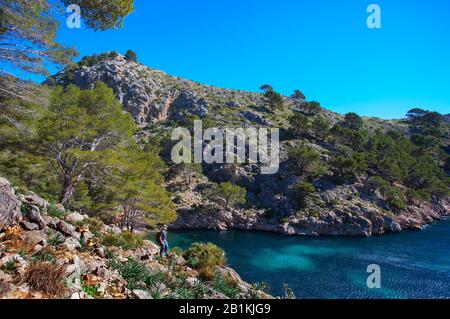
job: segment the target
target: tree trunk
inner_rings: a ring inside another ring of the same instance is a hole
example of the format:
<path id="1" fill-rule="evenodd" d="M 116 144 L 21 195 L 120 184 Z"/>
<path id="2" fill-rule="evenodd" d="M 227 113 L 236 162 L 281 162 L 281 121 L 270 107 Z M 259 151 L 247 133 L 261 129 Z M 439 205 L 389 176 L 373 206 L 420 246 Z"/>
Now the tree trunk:
<path id="1" fill-rule="evenodd" d="M 60 203 L 64 206 L 66 206 L 71 198 L 75 190 L 75 186 L 73 182 L 69 179 L 66 179 L 64 182 L 63 188 L 60 195 Z"/>

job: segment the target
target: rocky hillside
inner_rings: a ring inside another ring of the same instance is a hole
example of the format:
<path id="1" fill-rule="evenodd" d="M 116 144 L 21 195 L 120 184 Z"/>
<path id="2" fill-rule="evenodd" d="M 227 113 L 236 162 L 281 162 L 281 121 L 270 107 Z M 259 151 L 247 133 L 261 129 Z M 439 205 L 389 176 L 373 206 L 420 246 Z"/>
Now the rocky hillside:
<path id="1" fill-rule="evenodd" d="M 4 179 L 0 177 L 0 299 L 43 298 L 69 298 L 73 299 L 116 298 L 150 299 L 159 298 L 252 298 L 269 298 L 270 296 L 241 280 L 237 273 L 225 266 L 216 266 L 213 279 L 206 280 L 200 271 L 189 267 L 189 261 L 176 254 L 167 259 L 160 258 L 158 246 L 134 234 L 123 232 L 116 226 L 108 226 L 93 218 L 74 212 L 65 211 L 63 207 L 51 204 L 33 193 L 20 194 Z"/>
<path id="2" fill-rule="evenodd" d="M 141 135 L 150 140 L 156 137 L 166 136 L 174 126 L 189 126 L 193 119 L 202 119 L 207 126 L 228 127 L 277 127 L 281 129 L 281 161 L 279 173 L 272 175 L 261 175 L 258 165 L 211 164 L 201 166 L 201 172 L 188 171 L 189 181 L 186 186 L 186 176 L 179 173 L 166 156 L 165 158 L 171 169 L 167 177 L 167 185 L 177 205 L 179 218 L 174 224 L 173 228 L 244 229 L 255 229 L 302 235 L 349 235 L 368 236 L 400 231 L 406 229 L 420 229 L 425 225 L 449 214 L 449 197 L 428 196 L 418 200 L 407 194 L 419 191 L 421 186 L 406 186 L 412 179 L 399 180 L 394 173 L 391 178 L 385 171 L 400 170 L 402 159 L 396 159 L 398 168 L 391 165 L 392 160 L 382 159 L 372 167 L 362 168 L 360 173 L 346 172 L 346 165 L 358 166 L 358 156 L 363 156 L 365 161 L 373 161 L 372 157 L 387 157 L 383 154 L 369 155 L 367 148 L 372 147 L 380 134 L 388 133 L 389 143 L 409 138 L 411 129 L 406 121 L 387 121 L 375 118 L 363 118 L 359 129 L 344 128 L 344 116 L 328 110 L 315 102 L 308 102 L 301 96 L 288 97 L 279 95 L 279 100 L 271 99 L 276 93 L 266 94 L 222 89 L 171 76 L 127 59 L 117 53 L 108 53 L 99 56 L 89 57 L 48 79 L 46 83 L 50 85 L 63 85 L 74 84 L 84 89 L 91 89 L 97 81 L 102 81 L 110 87 L 141 128 Z M 289 151 L 299 147 L 306 147 L 319 155 L 318 162 L 325 170 L 317 177 L 305 176 L 293 170 Z M 212 199 L 209 190 L 218 184 L 229 182 L 246 190 L 246 205 L 224 205 Z M 295 188 L 299 185 L 310 189 L 307 194 L 299 195 Z M 305 122 L 297 127 L 291 120 L 296 114 Z M 381 177 L 383 186 L 373 186 L 373 177 Z M 318 127 L 318 117 L 326 123 L 326 130 Z M 442 158 L 442 150 L 435 150 L 433 154 Z M 171 144 L 163 140 L 163 158 L 165 147 Z M 449 187 L 444 183 L 437 187 L 442 190 Z M 309 129 L 298 133 L 303 124 Z M 334 163 L 339 158 L 339 173 Z M 447 134 L 447 139 L 443 138 L 443 145 L 450 140 Z M 273 108 L 275 102 L 283 106 Z M 436 158 L 440 166 L 443 160 Z M 377 149 L 371 152 L 381 152 Z"/>
<path id="3" fill-rule="evenodd" d="M 186 113 L 199 116 L 201 118 L 212 118 L 222 124 L 232 121 L 236 126 L 241 124 L 262 125 L 271 126 L 273 121 L 279 122 L 289 114 L 290 109 L 299 108 L 299 103 L 295 99 L 283 98 L 287 106 L 287 114 L 276 114 L 279 116 L 272 116 L 265 111 L 268 103 L 263 94 L 250 92 L 224 89 L 206 85 L 169 75 L 161 71 L 150 68 L 137 62 L 128 60 L 121 55 L 111 53 L 88 58 L 89 63 L 82 63 L 76 64 L 47 79 L 46 83 L 52 85 L 61 85 L 74 84 L 84 89 L 91 89 L 97 81 L 102 81 L 112 88 L 124 107 L 134 118 L 141 127 L 154 123 L 170 120 L 180 120 Z M 324 110 L 325 115 L 334 122 L 343 117 L 329 110 Z"/>

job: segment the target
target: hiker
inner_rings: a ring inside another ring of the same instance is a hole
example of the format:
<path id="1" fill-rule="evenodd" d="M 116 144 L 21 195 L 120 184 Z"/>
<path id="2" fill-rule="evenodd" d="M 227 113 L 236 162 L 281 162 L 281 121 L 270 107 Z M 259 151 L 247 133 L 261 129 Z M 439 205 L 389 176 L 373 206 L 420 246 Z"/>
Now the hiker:
<path id="1" fill-rule="evenodd" d="M 161 247 L 160 250 L 160 256 L 163 257 L 165 253 L 167 255 L 165 256 L 170 256 L 170 253 L 167 238 L 167 229 L 168 229 L 167 225 L 163 225 L 162 229 L 158 234 L 158 241 Z"/>

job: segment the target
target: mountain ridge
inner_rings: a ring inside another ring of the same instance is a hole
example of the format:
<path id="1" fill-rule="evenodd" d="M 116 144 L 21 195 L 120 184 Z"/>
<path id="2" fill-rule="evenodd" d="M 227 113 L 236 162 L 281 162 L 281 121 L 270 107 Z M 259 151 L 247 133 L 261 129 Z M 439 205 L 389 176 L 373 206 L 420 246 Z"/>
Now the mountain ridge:
<path id="1" fill-rule="evenodd" d="M 84 89 L 92 88 L 96 81 L 102 81 L 108 84 L 113 89 L 124 106 L 133 116 L 140 126 L 150 123 L 167 119 L 167 112 L 170 104 L 174 103 L 176 107 L 180 101 L 176 101 L 181 95 L 181 103 L 191 100 L 193 105 L 200 105 L 198 110 L 193 113 L 203 115 L 202 101 L 196 101 L 191 94 L 198 95 L 210 103 L 212 107 L 236 107 L 235 100 L 243 100 L 242 106 L 250 106 L 254 104 L 267 104 L 263 93 L 241 90 L 222 88 L 171 75 L 163 71 L 146 66 L 138 62 L 130 60 L 119 54 L 110 52 L 98 55 L 99 60 L 91 65 L 80 62 L 69 67 L 48 78 L 44 83 L 54 85 L 61 85 L 74 84 Z M 391 128 L 396 125 L 400 125 L 399 120 L 386 120 L 375 117 L 362 116 L 365 120 L 379 126 L 383 123 Z M 282 95 L 286 108 L 292 110 L 298 109 L 300 104 L 306 101 Z M 333 122 L 341 120 L 343 115 L 321 106 L 322 114 Z M 120 78 L 125 77 L 130 83 L 142 81 L 141 87 L 128 87 Z M 219 101 L 212 101 L 208 100 L 208 95 L 222 96 Z M 167 95 L 157 96 L 158 91 L 164 88 L 168 90 Z M 136 96 L 141 96 L 141 100 L 135 100 Z M 66 74 L 70 72 L 70 77 Z"/>

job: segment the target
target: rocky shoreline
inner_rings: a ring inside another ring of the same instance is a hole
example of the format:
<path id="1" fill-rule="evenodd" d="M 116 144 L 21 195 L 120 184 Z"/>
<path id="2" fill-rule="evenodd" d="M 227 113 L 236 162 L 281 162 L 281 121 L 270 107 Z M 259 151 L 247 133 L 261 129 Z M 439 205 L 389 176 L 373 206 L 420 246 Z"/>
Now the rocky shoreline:
<path id="1" fill-rule="evenodd" d="M 123 231 L 115 225 L 106 225 L 80 213 L 64 211 L 63 206 L 51 204 L 34 193 L 18 194 L 6 179 L 0 178 L 0 299 L 45 299 L 49 298 L 68 299 L 141 299 L 174 298 L 188 299 L 273 298 L 256 287 L 243 281 L 233 269 L 221 265 L 215 268 L 216 276 L 220 276 L 221 282 L 202 279 L 199 271 L 188 266 L 188 262 L 178 253 L 166 259 L 159 257 L 159 247 L 149 240 L 141 239 L 135 247 L 126 247 L 105 242 L 105 237 L 126 238 Z"/>
<path id="2" fill-rule="evenodd" d="M 410 230 L 422 230 L 425 226 L 440 220 L 446 216 L 450 216 L 450 201 L 448 197 L 432 203 L 427 202 L 409 206 L 398 215 L 389 214 L 379 207 L 358 198 L 351 201 L 343 200 L 332 208 L 322 208 L 317 216 L 294 215 L 284 219 L 268 218 L 264 215 L 264 211 L 237 209 L 227 210 L 217 207 L 198 212 L 187 208 L 178 208 L 178 219 L 170 228 L 180 230 L 204 229 L 211 230 L 225 230 L 229 229 L 267 231 L 291 236 L 295 235 L 302 236 L 360 236 L 367 237 Z"/>

